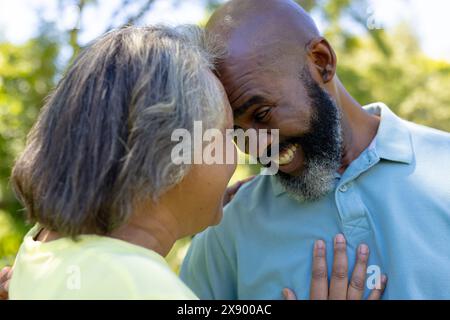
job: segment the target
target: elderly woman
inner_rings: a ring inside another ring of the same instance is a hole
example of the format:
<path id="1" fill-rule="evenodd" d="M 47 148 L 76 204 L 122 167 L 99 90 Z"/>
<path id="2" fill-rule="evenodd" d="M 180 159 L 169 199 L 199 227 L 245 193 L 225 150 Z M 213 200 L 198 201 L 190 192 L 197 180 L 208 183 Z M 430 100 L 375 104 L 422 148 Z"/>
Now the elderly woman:
<path id="1" fill-rule="evenodd" d="M 153 27 L 139 28 L 131 27 L 108 33 L 82 52 L 69 69 L 47 102 L 29 136 L 25 150 L 15 164 L 12 175 L 13 187 L 26 209 L 29 220 L 36 224 L 26 236 L 17 256 L 9 289 L 9 298 L 17 299 L 196 299 L 194 295 L 169 268 L 164 259 L 176 240 L 198 232 L 220 221 L 225 189 L 235 169 L 235 164 L 177 164 L 170 158 L 176 142 L 171 140 L 171 133 L 180 127 L 192 132 L 194 121 L 202 121 L 203 129 L 218 128 L 223 132 L 233 126 L 231 110 L 221 85 L 211 71 L 214 58 L 199 46 L 206 40 L 196 27 Z M 365 257 L 361 256 L 354 273 L 361 278 L 365 273 Z M 311 293 L 329 289 L 313 279 Z M 315 252 L 317 270 L 323 270 L 321 255 Z M 287 297 L 292 297 L 292 292 L 286 291 Z M 232 143 L 228 138 L 222 143 Z M 372 297 L 379 297 L 379 291 Z"/>

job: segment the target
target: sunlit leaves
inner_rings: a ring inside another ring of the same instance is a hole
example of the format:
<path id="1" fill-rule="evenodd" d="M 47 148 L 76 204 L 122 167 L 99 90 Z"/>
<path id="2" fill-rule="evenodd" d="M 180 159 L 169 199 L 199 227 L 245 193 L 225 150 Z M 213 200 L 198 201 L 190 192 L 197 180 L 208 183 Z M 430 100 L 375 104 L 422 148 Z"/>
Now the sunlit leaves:
<path id="1" fill-rule="evenodd" d="M 24 146 L 26 135 L 36 118 L 44 98 L 55 83 L 56 67 L 55 63 L 59 45 L 54 40 L 41 36 L 22 45 L 15 45 L 8 43 L 0 43 L 0 227 L 0 257 L 7 253 L 11 254 L 15 252 L 25 230 L 23 213 L 18 213 L 20 206 L 13 195 L 9 183 L 10 172 L 15 158 Z"/>

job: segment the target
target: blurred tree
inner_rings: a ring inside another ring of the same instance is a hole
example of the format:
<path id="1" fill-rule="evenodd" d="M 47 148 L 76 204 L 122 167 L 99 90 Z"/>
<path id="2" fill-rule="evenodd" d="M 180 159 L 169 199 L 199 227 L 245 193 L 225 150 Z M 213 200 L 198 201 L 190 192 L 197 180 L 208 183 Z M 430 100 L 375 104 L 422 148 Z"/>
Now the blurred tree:
<path id="1" fill-rule="evenodd" d="M 9 176 L 14 159 L 23 148 L 26 135 L 35 119 L 46 95 L 53 86 L 57 69 L 55 63 L 59 47 L 58 42 L 46 35 L 42 35 L 19 46 L 8 43 L 0 43 L 0 228 L 0 257 L 16 253 L 18 243 L 25 230 L 24 218 L 22 214 L 17 214 L 20 207 L 9 186 Z"/>
<path id="2" fill-rule="evenodd" d="M 389 105 L 394 112 L 411 121 L 437 128 L 443 130 L 450 131 L 450 93 L 448 89 L 450 82 L 450 63 L 443 61 L 437 61 L 426 56 L 422 52 L 416 36 L 411 31 L 410 25 L 401 24 L 391 32 L 382 34 L 383 41 L 392 53 L 388 59 L 382 51 L 377 50 L 377 45 L 368 36 L 357 38 L 350 49 L 345 45 L 339 45 L 335 47 L 338 57 L 338 75 L 352 95 L 362 104 L 378 101 L 382 101 Z"/>
<path id="3" fill-rule="evenodd" d="M 128 25 L 132 25 L 139 24 L 146 14 L 150 11 L 155 0 L 122 0 L 116 8 L 111 17 L 111 22 L 104 32 L 107 32 L 114 28 L 119 28 Z M 91 5 L 95 6 L 98 5 L 98 0 L 59 0 L 59 5 L 61 9 L 65 6 L 70 5 L 74 5 L 77 7 L 78 15 L 76 24 L 71 28 L 67 32 L 68 43 L 72 50 L 72 54 L 71 61 L 77 55 L 82 48 L 82 46 L 79 41 L 79 36 L 82 31 L 82 21 L 83 15 L 87 6 Z"/>

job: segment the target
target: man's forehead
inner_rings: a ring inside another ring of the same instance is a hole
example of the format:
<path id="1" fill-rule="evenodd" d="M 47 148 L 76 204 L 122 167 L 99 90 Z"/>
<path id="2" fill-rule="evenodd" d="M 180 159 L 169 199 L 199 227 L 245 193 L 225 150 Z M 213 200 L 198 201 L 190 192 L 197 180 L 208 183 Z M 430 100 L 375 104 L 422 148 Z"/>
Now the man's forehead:
<path id="1" fill-rule="evenodd" d="M 223 84 L 231 105 L 233 108 L 237 102 L 241 102 L 255 96 L 269 96 L 276 86 L 275 84 L 279 82 L 277 74 L 270 70 L 261 69 L 259 70 L 248 71 L 236 68 L 234 74 L 231 70 L 227 77 L 223 77 Z"/>
<path id="2" fill-rule="evenodd" d="M 268 57 L 264 56 L 256 57 L 243 57 L 235 60 L 231 59 L 226 62 L 224 60 L 224 65 L 221 69 L 219 77 L 224 87 L 231 104 L 233 108 L 236 102 L 248 99 L 254 96 L 271 97 L 278 91 L 277 89 L 285 79 L 292 77 L 294 70 L 298 69 L 298 62 L 285 59 L 278 59 L 273 56 Z"/>
<path id="3" fill-rule="evenodd" d="M 260 86 L 267 82 L 272 82 L 281 77 L 291 74 L 294 67 L 301 65 L 300 56 L 294 52 L 288 49 L 284 50 L 280 47 L 274 45 L 264 50 L 257 50 L 248 53 L 230 54 L 227 58 L 222 60 L 218 66 L 218 76 L 225 88 L 228 95 L 232 95 L 232 91 L 235 91 L 237 87 L 245 85 Z"/>
<path id="4" fill-rule="evenodd" d="M 253 22 L 254 26 L 247 26 L 245 25 L 234 30 L 225 41 L 225 45 L 228 56 L 234 59 L 242 59 L 246 57 L 258 58 L 258 59 L 267 63 L 272 61 L 278 57 L 295 51 L 304 50 L 304 46 L 300 46 L 299 41 L 296 36 L 289 32 L 282 32 L 278 29 L 271 29 L 267 27 L 262 27 L 260 23 Z"/>

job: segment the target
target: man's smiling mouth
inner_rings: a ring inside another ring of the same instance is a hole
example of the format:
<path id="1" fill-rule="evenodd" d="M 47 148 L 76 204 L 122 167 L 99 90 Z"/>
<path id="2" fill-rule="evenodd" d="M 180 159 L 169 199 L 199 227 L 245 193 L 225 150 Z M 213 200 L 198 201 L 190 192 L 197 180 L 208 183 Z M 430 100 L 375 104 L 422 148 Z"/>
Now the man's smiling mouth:
<path id="1" fill-rule="evenodd" d="M 282 146 L 280 146 L 280 151 L 273 161 L 278 165 L 281 166 L 286 165 L 292 162 L 295 157 L 295 153 L 296 153 L 299 146 L 299 144 L 297 143 L 289 143 Z"/>

